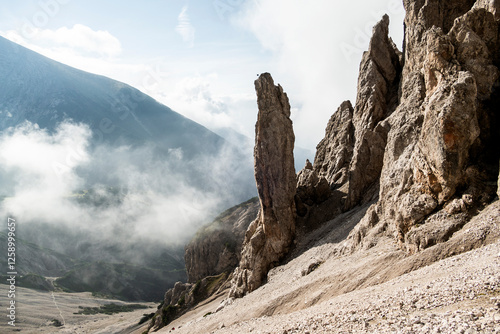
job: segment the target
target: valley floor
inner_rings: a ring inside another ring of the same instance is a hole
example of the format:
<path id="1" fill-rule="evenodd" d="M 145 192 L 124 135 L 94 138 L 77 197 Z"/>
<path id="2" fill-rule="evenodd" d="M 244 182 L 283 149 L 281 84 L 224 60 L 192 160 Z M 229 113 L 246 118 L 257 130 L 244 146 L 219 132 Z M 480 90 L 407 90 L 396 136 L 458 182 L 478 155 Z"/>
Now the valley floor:
<path id="1" fill-rule="evenodd" d="M 9 302 L 6 291 L 8 285 L 0 285 L 1 292 L 0 297 L 1 312 L 0 333 L 50 333 L 93 334 L 130 333 L 142 333 L 147 327 L 137 325 L 142 316 L 156 311 L 157 303 L 141 303 L 149 308 L 109 315 L 101 314 L 90 315 L 74 314 L 79 312 L 81 307 L 98 307 L 105 304 L 114 303 L 120 305 L 137 304 L 93 297 L 90 293 L 83 293 L 43 292 L 17 287 L 16 292 L 16 327 L 7 326 L 7 307 L 3 307 Z M 58 327 L 54 326 L 54 320 L 59 321 L 63 326 Z"/>
<path id="2" fill-rule="evenodd" d="M 243 298 L 231 301 L 217 313 L 222 297 L 200 308 L 193 310 L 158 332 L 163 333 L 274 333 L 281 334 L 304 333 L 500 333 L 500 241 L 497 236 L 500 229 L 500 206 L 497 202 L 475 218 L 442 247 L 436 246 L 412 256 L 407 256 L 388 240 L 379 243 L 373 248 L 346 256 L 335 256 L 335 244 L 327 243 L 314 247 L 290 262 L 273 270 L 267 284 Z M 480 238 L 480 233 L 486 228 L 496 237 L 486 246 L 423 266 L 429 255 L 437 260 L 446 247 L 458 247 L 469 238 Z M 319 267 L 308 275 L 303 270 L 315 263 L 320 263 Z"/>

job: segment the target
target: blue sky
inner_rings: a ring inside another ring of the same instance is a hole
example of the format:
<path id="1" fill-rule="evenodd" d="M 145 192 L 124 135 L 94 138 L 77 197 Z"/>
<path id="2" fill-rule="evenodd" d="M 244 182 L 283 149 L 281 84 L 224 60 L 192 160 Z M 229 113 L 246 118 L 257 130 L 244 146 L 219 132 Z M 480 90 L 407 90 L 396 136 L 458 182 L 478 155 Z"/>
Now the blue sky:
<path id="1" fill-rule="evenodd" d="M 188 0 L 105 1 L 85 0 L 40 0 L 6 1 L 0 2 L 0 35 L 66 64 L 131 84 L 175 110 L 215 131 L 229 127 L 252 138 L 257 111 L 253 83 L 258 73 L 269 72 L 288 94 L 291 102 L 297 145 L 312 150 L 323 136 L 327 121 L 343 100 L 350 99 L 354 102 L 359 64 L 363 50 L 367 48 L 372 27 L 386 12 L 391 18 L 391 34 L 397 45 L 401 47 L 404 11 L 400 0 L 359 0 L 350 2 L 331 0 Z"/>

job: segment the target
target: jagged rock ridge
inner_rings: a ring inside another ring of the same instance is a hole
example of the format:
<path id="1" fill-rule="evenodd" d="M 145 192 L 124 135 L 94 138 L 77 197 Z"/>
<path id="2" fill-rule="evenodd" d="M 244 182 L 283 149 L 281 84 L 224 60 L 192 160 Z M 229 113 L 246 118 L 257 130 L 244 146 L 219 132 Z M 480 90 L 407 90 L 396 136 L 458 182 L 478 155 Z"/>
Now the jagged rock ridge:
<path id="1" fill-rule="evenodd" d="M 497 186 L 499 152 L 494 148 L 498 140 L 498 118 L 494 107 L 498 99 L 498 21 L 496 17 L 497 1 L 462 1 L 450 3 L 435 0 L 423 2 L 405 1 L 407 11 L 404 52 L 400 52 L 388 36 L 389 17 L 385 16 L 374 28 L 369 50 L 363 55 L 358 82 L 358 94 L 354 109 L 349 101 L 344 102 L 330 120 L 325 137 L 318 146 L 314 166 L 308 165 L 300 172 L 296 202 L 298 215 L 303 216 L 306 211 L 301 205 L 308 200 L 312 203 L 327 181 L 331 189 L 343 194 L 340 212 L 350 210 L 361 204 L 373 203 L 343 246 L 342 252 L 351 252 L 361 247 L 372 247 L 381 235 L 393 237 L 405 251 L 412 253 L 448 239 L 468 221 L 476 211 L 493 200 Z M 309 206 L 306 210 L 339 210 L 330 201 L 322 205 L 320 200 L 316 206 Z M 309 218 L 306 224 L 318 224 Z"/>
<path id="2" fill-rule="evenodd" d="M 498 120 L 500 47 L 498 38 L 500 23 L 500 0 L 464 0 L 449 2 L 438 0 L 415 1 L 405 0 L 406 13 L 404 50 L 399 52 L 388 36 L 388 17 L 384 17 L 375 27 L 369 50 L 363 56 L 359 74 L 357 100 L 354 108 L 349 101 L 344 102 L 329 121 L 324 139 L 318 145 L 314 165 L 308 164 L 297 176 L 296 208 L 299 222 L 304 214 L 308 218 L 301 221 L 311 225 L 325 224 L 308 235 L 295 234 L 295 251 L 286 259 L 291 259 L 312 244 L 320 245 L 328 239 L 317 235 L 346 220 L 355 227 L 335 245 L 332 254 L 344 256 L 363 252 L 384 242 L 399 245 L 398 256 L 408 263 L 401 272 L 413 270 L 443 258 L 498 240 L 498 221 L 482 225 L 479 213 L 500 195 L 499 150 L 500 137 Z M 238 268 L 230 296 L 238 297 L 253 289 L 244 290 L 245 275 Z M 247 251 L 256 230 L 255 224 L 260 218 L 249 227 L 245 241 Z M 243 272 L 249 272 L 260 258 L 254 256 Z M 328 211 L 333 216 L 343 214 L 333 220 L 314 213 Z M 498 203 L 494 203 L 485 211 L 498 211 Z M 381 268 L 368 268 L 369 276 Z M 469 223 L 474 229 L 461 229 Z M 332 201 L 339 194 L 343 201 Z M 258 239 L 260 246 L 267 240 Z M 331 190 L 325 189 L 325 181 Z"/>

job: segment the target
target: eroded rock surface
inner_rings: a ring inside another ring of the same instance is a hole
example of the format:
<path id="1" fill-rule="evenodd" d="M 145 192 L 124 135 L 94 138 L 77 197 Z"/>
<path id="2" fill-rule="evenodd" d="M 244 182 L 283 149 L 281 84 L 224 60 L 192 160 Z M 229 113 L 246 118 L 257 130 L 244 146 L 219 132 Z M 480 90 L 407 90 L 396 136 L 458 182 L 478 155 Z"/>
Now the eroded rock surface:
<path id="1" fill-rule="evenodd" d="M 239 297 L 258 288 L 265 281 L 267 273 L 288 251 L 294 237 L 296 213 L 294 200 L 297 185 L 293 153 L 295 139 L 290 114 L 290 107 L 287 95 L 280 85 L 276 86 L 270 74 L 264 73 L 254 82 L 258 100 L 258 119 L 256 125 L 256 134 L 254 155 L 255 161 L 255 177 L 261 206 L 258 218 L 252 222 L 246 233 L 241 259 L 239 267 L 235 270 L 230 295 L 234 297 Z"/>
<path id="2" fill-rule="evenodd" d="M 349 166 L 352 158 L 354 147 L 354 135 L 353 114 L 354 110 L 350 101 L 344 101 L 330 119 L 326 128 L 324 139 L 318 144 L 314 164 L 314 170 L 319 177 L 324 177 L 332 188 L 337 188 L 348 181 L 349 173 Z"/>
<path id="3" fill-rule="evenodd" d="M 343 190 L 347 197 L 343 210 L 347 211 L 364 203 L 373 203 L 349 238 L 348 248 L 371 245 L 380 233 L 394 236 L 402 248 L 412 252 L 446 240 L 466 223 L 477 209 L 491 202 L 495 195 L 499 154 L 496 145 L 499 140 L 497 106 L 500 100 L 498 92 L 499 82 L 499 2 L 492 0 L 466 0 L 449 2 L 437 0 L 417 1 L 406 0 L 405 37 L 404 54 L 400 53 L 388 37 L 388 18 L 384 17 L 374 28 L 369 50 L 364 55 L 360 66 L 357 101 L 353 110 L 347 102 L 332 116 L 325 138 L 318 146 L 314 167 L 318 174 L 325 177 L 333 189 Z M 453 224 L 440 225 L 438 220 L 430 218 L 441 212 L 449 216 Z M 441 230 L 429 243 L 414 241 L 425 239 L 424 232 Z M 408 233 L 418 225 L 427 223 L 428 227 L 415 229 L 408 238 Z"/>
<path id="4" fill-rule="evenodd" d="M 321 204 L 329 198 L 331 194 L 330 186 L 327 180 L 323 177 L 318 175 L 312 164 L 307 159 L 306 166 L 297 174 L 297 193 L 295 198 L 296 208 L 298 216 L 305 216 L 309 210 L 310 207 L 316 204 Z"/>
<path id="5" fill-rule="evenodd" d="M 208 276 L 218 275 L 222 273 L 230 273 L 237 267 L 241 258 L 241 251 L 246 231 L 251 222 L 256 219 L 259 208 L 259 202 L 257 197 L 227 210 L 221 214 L 211 223 L 201 228 L 196 235 L 185 247 L 185 256 L 184 256 L 188 278 L 188 282 L 194 283 Z"/>
<path id="6" fill-rule="evenodd" d="M 443 210 L 448 214 L 462 215 L 455 225 L 440 226 L 442 239 L 438 238 L 428 245 L 444 241 L 467 221 L 470 209 L 480 204 L 482 196 L 491 197 L 491 190 L 485 181 L 491 177 L 487 161 L 478 151 L 490 152 L 493 139 L 490 120 L 494 118 L 492 109 L 487 107 L 498 82 L 498 71 L 495 56 L 498 52 L 498 24 L 493 13 L 477 5 L 473 9 L 474 1 L 428 1 L 424 2 L 404 1 L 407 11 L 406 20 L 405 59 L 399 104 L 394 112 L 379 125 L 389 129 L 380 181 L 379 201 L 370 212 L 372 225 L 380 221 L 388 227 L 403 247 L 412 252 L 423 246 L 414 244 L 413 240 L 425 238 L 412 232 L 410 239 L 405 236 L 418 224 L 426 223 L 426 219 L 436 211 Z M 439 224 L 434 219 L 431 224 Z M 361 241 L 358 235 L 354 240 Z"/>
<path id="7" fill-rule="evenodd" d="M 389 18 L 386 14 L 381 21 L 373 28 L 373 34 L 368 51 L 364 53 L 361 63 L 358 81 L 358 92 L 353 114 L 353 123 L 355 130 L 355 142 L 353 156 L 349 169 L 348 194 L 346 209 L 350 209 L 357 205 L 366 195 L 368 189 L 378 182 L 383 163 L 384 154 L 388 129 L 379 123 L 386 118 L 393 110 L 397 101 L 397 96 L 401 67 L 401 54 L 388 35 L 389 31 Z"/>

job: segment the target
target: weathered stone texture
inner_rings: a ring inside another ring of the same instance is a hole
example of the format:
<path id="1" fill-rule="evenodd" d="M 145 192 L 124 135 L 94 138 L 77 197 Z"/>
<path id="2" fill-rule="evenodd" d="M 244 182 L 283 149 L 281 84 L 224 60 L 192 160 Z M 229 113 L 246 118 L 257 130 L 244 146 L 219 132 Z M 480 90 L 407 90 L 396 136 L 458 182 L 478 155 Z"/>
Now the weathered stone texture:
<path id="1" fill-rule="evenodd" d="M 294 197 L 295 198 L 297 182 L 294 164 L 293 152 L 295 139 L 290 114 L 290 107 L 288 99 L 281 86 L 275 86 L 270 74 L 264 73 L 254 82 L 258 100 L 258 119 L 256 125 L 256 134 L 254 154 L 255 162 L 255 177 L 261 206 L 258 218 L 252 223 L 246 233 L 240 265 L 235 271 L 230 296 L 239 297 L 258 288 L 266 280 L 268 270 L 278 264 L 279 260 L 288 252 L 294 238 L 296 213 Z"/>

